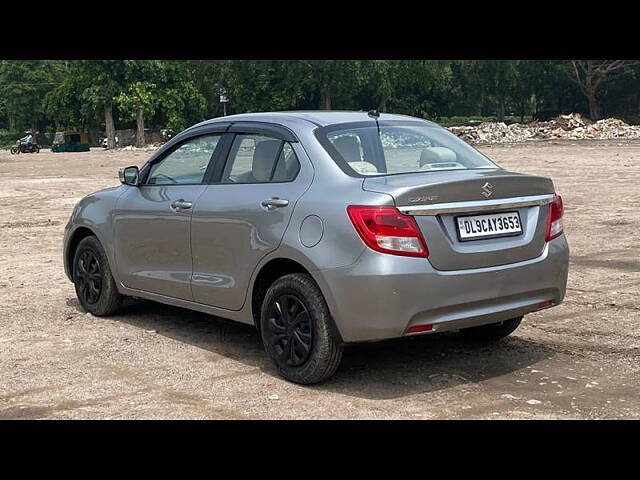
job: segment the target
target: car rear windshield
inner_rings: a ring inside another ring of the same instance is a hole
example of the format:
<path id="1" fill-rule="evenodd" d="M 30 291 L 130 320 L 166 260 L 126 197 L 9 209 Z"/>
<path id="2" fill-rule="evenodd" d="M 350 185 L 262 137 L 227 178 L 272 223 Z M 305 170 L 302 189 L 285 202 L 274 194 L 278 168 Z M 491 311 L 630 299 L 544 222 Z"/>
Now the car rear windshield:
<path id="1" fill-rule="evenodd" d="M 395 124 L 368 122 L 364 125 L 362 123 L 337 125 L 321 128 L 316 134 L 320 142 L 332 157 L 346 173 L 356 176 L 364 175 L 368 176 L 462 169 L 495 169 L 499 167 L 475 149 L 444 128 L 417 122 L 399 122 Z"/>

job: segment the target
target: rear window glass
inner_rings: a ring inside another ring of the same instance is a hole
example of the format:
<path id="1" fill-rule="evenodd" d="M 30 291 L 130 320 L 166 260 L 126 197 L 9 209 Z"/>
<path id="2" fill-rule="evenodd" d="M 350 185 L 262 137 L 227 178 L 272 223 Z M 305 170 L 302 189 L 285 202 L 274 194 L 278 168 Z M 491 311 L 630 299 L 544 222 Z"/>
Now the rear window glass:
<path id="1" fill-rule="evenodd" d="M 378 128 L 374 122 L 371 126 L 356 125 L 351 127 L 347 124 L 337 127 L 328 127 L 319 133 L 320 140 L 332 157 L 349 173 L 361 175 L 384 175 L 417 172 L 464 169 L 495 169 L 499 167 L 475 149 L 444 128 L 422 124 L 404 125 L 382 125 Z"/>

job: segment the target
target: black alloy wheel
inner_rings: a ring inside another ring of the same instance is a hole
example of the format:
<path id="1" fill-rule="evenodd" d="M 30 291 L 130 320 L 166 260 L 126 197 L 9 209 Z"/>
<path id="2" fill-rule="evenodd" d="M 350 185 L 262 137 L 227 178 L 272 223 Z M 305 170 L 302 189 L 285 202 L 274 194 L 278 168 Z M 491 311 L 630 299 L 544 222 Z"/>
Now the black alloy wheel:
<path id="1" fill-rule="evenodd" d="M 305 363 L 310 356 L 313 344 L 313 332 L 311 318 L 305 304 L 296 296 L 292 294 L 283 294 L 272 299 L 268 309 L 267 329 L 270 335 L 269 340 L 273 347 L 273 351 L 281 363 L 295 368 Z"/>
<path id="2" fill-rule="evenodd" d="M 95 252 L 90 249 L 86 249 L 79 255 L 75 270 L 75 273 L 78 284 L 78 291 L 88 305 L 94 305 L 99 301 L 102 290 L 102 284 L 103 274 L 100 263 Z"/>

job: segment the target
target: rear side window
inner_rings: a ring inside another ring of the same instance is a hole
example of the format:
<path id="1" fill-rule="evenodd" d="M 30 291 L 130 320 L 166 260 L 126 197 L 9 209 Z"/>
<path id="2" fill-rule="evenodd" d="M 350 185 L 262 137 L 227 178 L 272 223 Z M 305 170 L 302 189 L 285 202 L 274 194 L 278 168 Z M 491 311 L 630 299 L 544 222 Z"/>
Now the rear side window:
<path id="1" fill-rule="evenodd" d="M 252 134 L 237 134 L 232 146 L 222 179 L 222 183 L 237 183 L 241 184 L 252 183 L 286 182 L 291 181 L 296 177 L 300 167 L 298 159 L 291 145 L 287 142 L 264 135 Z"/>
<path id="2" fill-rule="evenodd" d="M 221 136 L 219 133 L 215 135 L 206 135 L 194 138 L 182 144 L 176 149 L 166 156 L 158 163 L 152 165 L 146 183 L 152 185 L 191 184 L 198 184 L 202 182 L 209 163 Z"/>

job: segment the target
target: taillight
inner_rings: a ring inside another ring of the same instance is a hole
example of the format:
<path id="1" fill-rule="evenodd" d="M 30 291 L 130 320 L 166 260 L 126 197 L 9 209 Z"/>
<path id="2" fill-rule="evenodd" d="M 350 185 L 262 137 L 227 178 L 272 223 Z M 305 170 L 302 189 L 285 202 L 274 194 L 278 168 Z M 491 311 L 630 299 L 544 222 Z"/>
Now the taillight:
<path id="1" fill-rule="evenodd" d="M 427 246 L 414 218 L 403 214 L 394 207 L 362 206 L 352 206 L 347 207 L 348 214 L 356 230 L 367 246 L 379 252 L 405 256 L 424 257 L 428 256 Z"/>
<path id="2" fill-rule="evenodd" d="M 559 236 L 563 231 L 563 203 L 561 195 L 555 195 L 554 199 L 549 205 L 549 210 L 546 231 L 546 235 L 545 239 L 547 242 Z"/>

